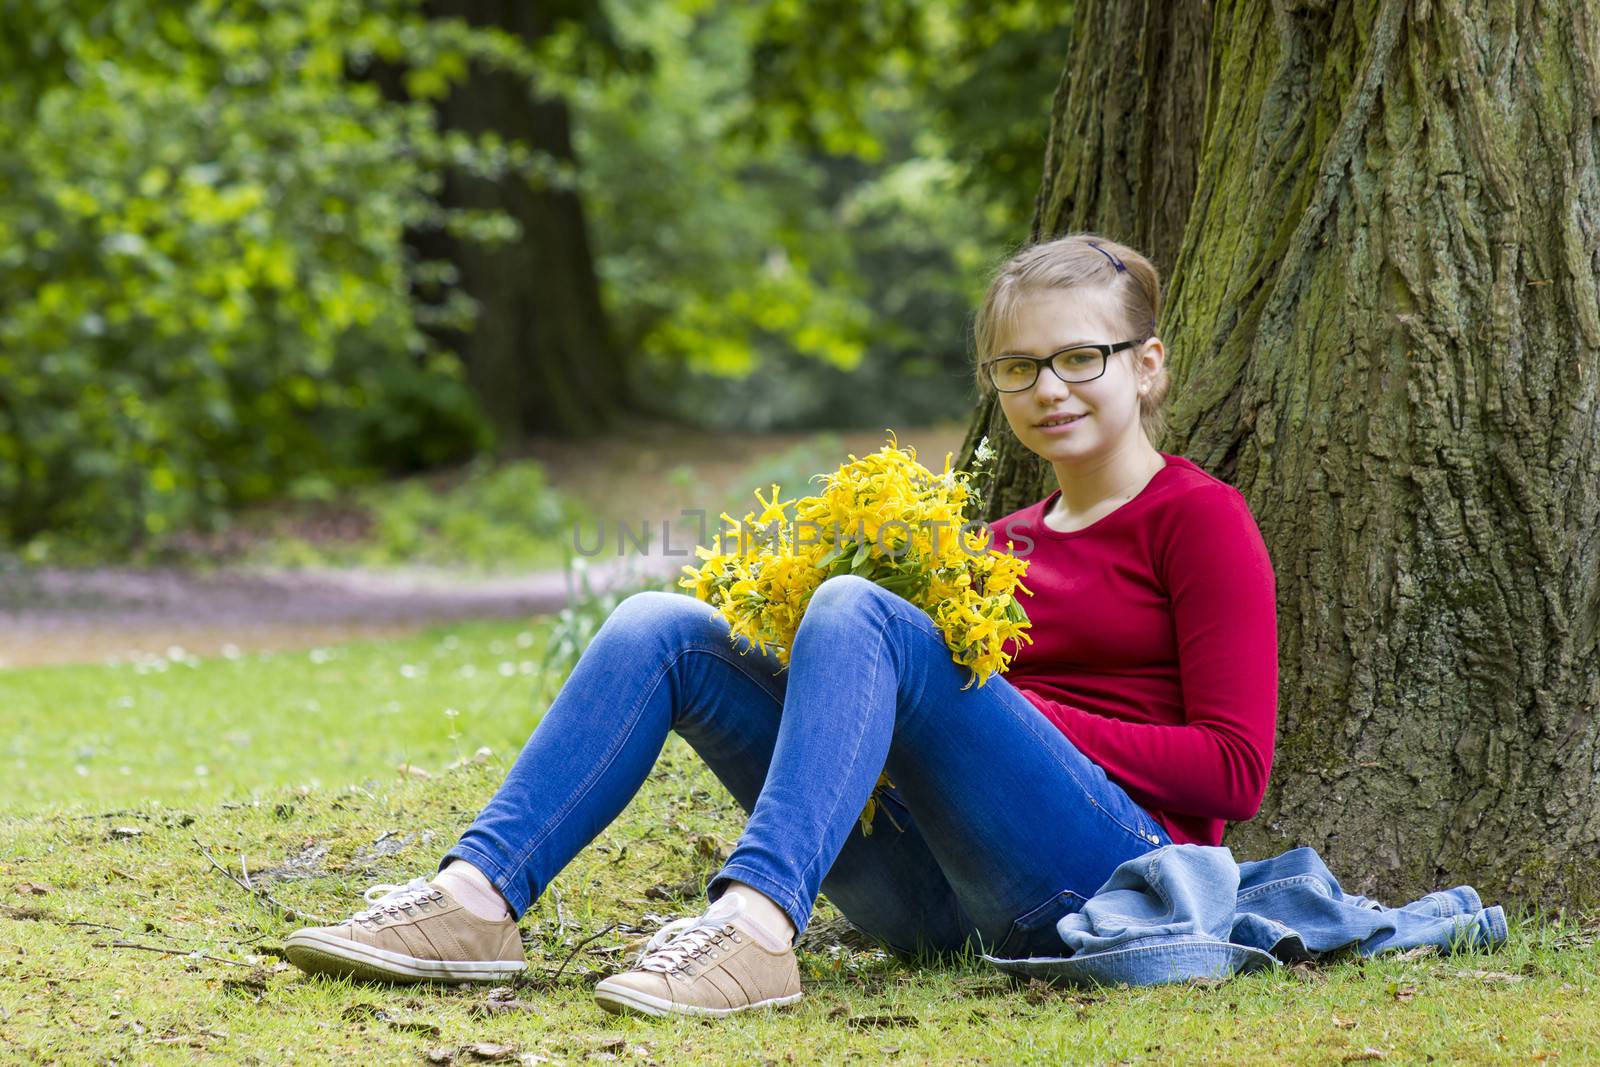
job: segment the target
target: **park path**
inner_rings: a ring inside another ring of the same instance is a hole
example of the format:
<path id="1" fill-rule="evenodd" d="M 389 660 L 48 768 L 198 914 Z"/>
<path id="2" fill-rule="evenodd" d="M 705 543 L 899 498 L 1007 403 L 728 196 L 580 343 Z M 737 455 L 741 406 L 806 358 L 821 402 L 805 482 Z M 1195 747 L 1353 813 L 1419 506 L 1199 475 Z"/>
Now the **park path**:
<path id="1" fill-rule="evenodd" d="M 192 573 L 179 570 L 99 568 L 84 570 L 46 569 L 0 574 L 0 669 L 50 664 L 96 662 L 167 654 L 174 646 L 201 657 L 241 650 L 301 648 L 343 641 L 389 637 L 464 619 L 524 618 L 557 612 L 568 602 L 571 580 L 566 572 L 554 571 L 495 578 L 473 578 L 441 572 L 313 571 Z M 587 583 L 598 592 L 643 576 L 671 576 L 686 561 L 657 555 L 639 555 L 589 566 Z"/>
<path id="2" fill-rule="evenodd" d="M 569 577 L 563 570 L 483 579 L 445 571 L 261 571 L 122 568 L 9 570 L 0 564 L 0 669 L 165 655 L 175 646 L 195 655 L 315 646 L 342 641 L 391 637 L 462 619 L 524 618 L 557 612 L 568 602 Z M 817 440 L 819 432 L 736 434 L 647 428 L 590 441 L 529 441 L 527 455 L 543 463 L 555 488 L 584 500 L 595 513 L 636 522 L 678 515 L 687 502 L 702 506 L 748 490 L 751 464 Z M 697 537 L 640 553 L 631 543 L 622 559 L 611 554 L 621 540 L 613 524 L 603 552 L 588 562 L 589 585 L 599 590 L 629 583 L 636 574 L 676 575 L 692 554 L 666 556 L 661 548 L 683 552 Z M 936 471 L 965 437 L 965 423 L 955 421 L 900 429 L 898 443 L 917 448 L 920 459 Z M 838 432 L 834 454 L 818 456 L 816 470 L 875 451 L 886 442 L 884 430 Z M 694 476 L 688 487 L 674 476 L 686 470 Z"/>

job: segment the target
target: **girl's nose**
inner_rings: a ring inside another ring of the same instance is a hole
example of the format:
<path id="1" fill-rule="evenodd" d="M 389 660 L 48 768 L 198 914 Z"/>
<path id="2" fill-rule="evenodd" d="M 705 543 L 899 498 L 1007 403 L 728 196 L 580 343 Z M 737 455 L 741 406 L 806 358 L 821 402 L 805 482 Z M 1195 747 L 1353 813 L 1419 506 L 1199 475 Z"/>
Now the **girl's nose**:
<path id="1" fill-rule="evenodd" d="M 1033 387 L 1034 395 L 1043 403 L 1052 405 L 1069 396 L 1073 387 L 1064 381 L 1048 366 L 1040 365 L 1038 378 Z"/>

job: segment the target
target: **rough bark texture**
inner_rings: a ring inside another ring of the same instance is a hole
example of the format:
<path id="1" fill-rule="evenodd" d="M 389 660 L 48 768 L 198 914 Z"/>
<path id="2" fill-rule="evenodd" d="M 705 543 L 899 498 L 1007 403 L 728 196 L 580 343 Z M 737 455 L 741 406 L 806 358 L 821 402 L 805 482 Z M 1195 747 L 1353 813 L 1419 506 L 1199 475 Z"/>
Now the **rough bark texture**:
<path id="1" fill-rule="evenodd" d="M 440 200 L 448 206 L 504 211 L 519 222 L 523 232 L 518 240 L 489 249 L 441 237 L 434 249 L 459 267 L 461 287 L 480 303 L 479 320 L 471 334 L 453 341 L 492 422 L 514 438 L 525 434 L 583 436 L 608 428 L 631 403 L 623 363 L 605 317 L 581 200 L 574 190 L 536 187 L 513 174 L 495 182 L 459 173 L 450 175 Z M 524 81 L 512 75 L 475 68 L 468 81 L 437 107 L 443 126 L 476 133 L 492 130 L 543 151 L 562 163 L 575 163 L 567 103 L 558 96 L 531 97 Z M 429 14 L 461 17 L 473 25 L 498 27 L 533 42 L 549 30 L 539 4 L 518 0 L 430 0 Z"/>
<path id="2" fill-rule="evenodd" d="M 1281 668 L 1279 754 L 1262 814 L 1230 831 L 1229 842 L 1250 856 L 1313 844 L 1350 885 L 1395 897 L 1467 880 L 1497 898 L 1591 904 L 1600 885 L 1600 177 L 1600 14 L 1589 0 L 1484 3 L 1378 0 L 1350 3 L 1236 0 L 1214 4 L 1202 148 L 1162 324 L 1173 382 L 1168 450 L 1183 454 L 1243 490 L 1263 531 L 1278 574 Z M 1148 211 L 1128 214 L 1126 195 L 1091 197 L 1107 214 L 1084 216 L 1068 203 L 1087 164 L 1053 157 L 1038 215 L 1045 234 L 1086 224 L 1138 246 L 1161 247 Z M 1091 112 L 1101 102 L 1066 86 L 1051 144 L 1068 144 L 1064 131 L 1104 128 Z M 1154 178 L 1148 156 L 1122 180 L 1136 190 Z"/>

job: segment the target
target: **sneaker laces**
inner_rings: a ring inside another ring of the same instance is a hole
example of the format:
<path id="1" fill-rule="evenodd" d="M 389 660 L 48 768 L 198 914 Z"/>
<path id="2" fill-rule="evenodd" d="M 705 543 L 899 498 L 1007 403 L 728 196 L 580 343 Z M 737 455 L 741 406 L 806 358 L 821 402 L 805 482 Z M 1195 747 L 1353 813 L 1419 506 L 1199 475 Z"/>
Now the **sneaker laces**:
<path id="1" fill-rule="evenodd" d="M 703 916 L 686 916 L 666 923 L 651 936 L 635 958 L 636 964 L 669 942 L 680 933 L 692 926 Z"/>
<path id="2" fill-rule="evenodd" d="M 730 939 L 736 943 L 744 940 L 730 922 L 717 918 L 708 918 L 704 914 L 680 918 L 663 926 L 647 943 L 634 966 L 635 970 L 648 970 L 666 973 L 681 971 L 693 976 L 693 962 L 711 955 Z"/>
<path id="3" fill-rule="evenodd" d="M 373 907 L 355 913 L 348 922 L 358 922 L 378 925 L 402 917 L 412 917 L 418 909 L 425 911 L 444 900 L 443 893 L 419 876 L 404 884 L 378 883 L 363 891 L 363 899 Z"/>

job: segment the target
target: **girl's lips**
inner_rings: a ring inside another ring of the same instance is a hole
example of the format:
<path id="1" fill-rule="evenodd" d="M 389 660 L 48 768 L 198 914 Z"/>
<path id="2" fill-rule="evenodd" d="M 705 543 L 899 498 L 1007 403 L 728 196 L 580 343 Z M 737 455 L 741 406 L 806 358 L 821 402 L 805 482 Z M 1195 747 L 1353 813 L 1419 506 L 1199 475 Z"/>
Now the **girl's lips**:
<path id="1" fill-rule="evenodd" d="M 1057 435 L 1062 434 L 1068 431 L 1086 416 L 1079 416 L 1067 422 L 1053 425 L 1040 425 L 1036 427 L 1041 433 L 1052 435 Z"/>

